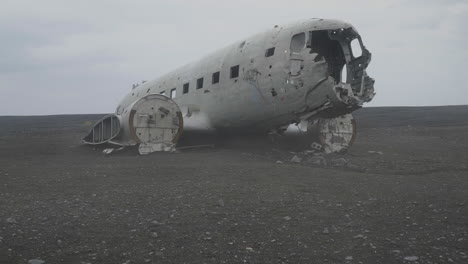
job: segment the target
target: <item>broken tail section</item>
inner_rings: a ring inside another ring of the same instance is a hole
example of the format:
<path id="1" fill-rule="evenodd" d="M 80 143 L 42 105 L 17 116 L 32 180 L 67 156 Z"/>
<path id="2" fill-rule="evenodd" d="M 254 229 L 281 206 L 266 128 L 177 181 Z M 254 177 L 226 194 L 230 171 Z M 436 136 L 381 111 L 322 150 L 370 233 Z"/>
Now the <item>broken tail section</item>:
<path id="1" fill-rule="evenodd" d="M 105 117 L 96 123 L 87 136 L 82 139 L 82 143 L 93 145 L 103 144 L 107 143 L 122 146 L 130 146 L 139 145 L 139 150 L 140 154 L 147 154 L 156 151 L 169 151 L 173 150 L 183 130 L 183 120 L 181 111 L 176 103 L 168 97 L 157 94 L 151 94 L 137 100 L 126 108 L 120 115 L 111 114 Z"/>

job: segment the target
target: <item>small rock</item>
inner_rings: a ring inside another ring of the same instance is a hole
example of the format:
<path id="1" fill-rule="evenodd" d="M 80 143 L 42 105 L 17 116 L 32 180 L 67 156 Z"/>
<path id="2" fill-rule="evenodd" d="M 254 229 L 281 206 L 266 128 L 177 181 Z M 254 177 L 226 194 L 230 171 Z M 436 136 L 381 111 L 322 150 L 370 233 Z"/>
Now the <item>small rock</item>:
<path id="1" fill-rule="evenodd" d="M 32 259 L 28 261 L 28 264 L 44 264 L 45 262 L 45 261 L 38 259 Z"/>
<path id="2" fill-rule="evenodd" d="M 353 258 L 352 256 L 346 256 L 345 259 L 346 261 L 350 261 L 354 259 Z"/>
<path id="3" fill-rule="evenodd" d="M 355 240 L 356 239 L 364 238 L 365 237 L 361 234 L 354 236 Z"/>
<path id="4" fill-rule="evenodd" d="M 151 235 L 152 238 L 157 238 L 158 237 L 158 233 L 156 232 L 152 232 Z"/>
<path id="5" fill-rule="evenodd" d="M 335 166 L 344 166 L 348 164 L 348 161 L 344 158 L 338 158 L 340 159 L 336 159 L 332 161 L 332 164 Z"/>
<path id="6" fill-rule="evenodd" d="M 253 252 L 254 251 L 253 248 L 249 247 L 246 247 L 246 250 L 250 252 Z"/>
<path id="7" fill-rule="evenodd" d="M 276 164 L 283 164 L 283 162 L 279 160 L 278 161 L 277 159 Z"/>
<path id="8" fill-rule="evenodd" d="M 302 159 L 296 155 L 291 159 L 291 162 L 296 163 L 301 163 L 302 161 Z"/>
<path id="9" fill-rule="evenodd" d="M 286 216 L 282 218 L 285 220 L 288 221 L 292 219 L 290 216 Z"/>
<path id="10" fill-rule="evenodd" d="M 225 205 L 224 201 L 222 200 L 224 199 L 220 199 L 218 200 L 218 204 L 220 207 L 224 207 Z"/>
<path id="11" fill-rule="evenodd" d="M 16 224 L 17 222 L 15 219 L 11 218 L 7 218 L 6 221 L 7 223 L 12 224 Z"/>
<path id="12" fill-rule="evenodd" d="M 151 225 L 157 226 L 161 225 L 161 223 L 155 220 L 151 222 Z"/>
<path id="13" fill-rule="evenodd" d="M 322 232 L 324 234 L 329 234 L 330 233 L 328 229 L 329 228 L 324 228 Z"/>
<path id="14" fill-rule="evenodd" d="M 410 261 L 416 261 L 420 258 L 416 256 L 407 256 L 403 258 L 405 259 L 403 260 Z"/>

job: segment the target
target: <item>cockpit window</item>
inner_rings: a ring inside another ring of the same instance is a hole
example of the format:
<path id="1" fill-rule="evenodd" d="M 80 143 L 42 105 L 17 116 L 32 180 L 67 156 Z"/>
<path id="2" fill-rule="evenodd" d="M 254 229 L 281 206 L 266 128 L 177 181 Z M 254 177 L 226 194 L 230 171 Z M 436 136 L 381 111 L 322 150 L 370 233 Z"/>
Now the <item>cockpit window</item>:
<path id="1" fill-rule="evenodd" d="M 294 35 L 291 40 L 290 48 L 291 52 L 294 52 L 299 53 L 304 48 L 305 44 L 305 33 L 301 33 Z"/>
<path id="2" fill-rule="evenodd" d="M 362 50 L 359 39 L 357 38 L 356 38 L 352 40 L 350 44 L 351 44 L 352 53 L 354 58 L 357 58 L 361 56 L 362 54 Z"/>

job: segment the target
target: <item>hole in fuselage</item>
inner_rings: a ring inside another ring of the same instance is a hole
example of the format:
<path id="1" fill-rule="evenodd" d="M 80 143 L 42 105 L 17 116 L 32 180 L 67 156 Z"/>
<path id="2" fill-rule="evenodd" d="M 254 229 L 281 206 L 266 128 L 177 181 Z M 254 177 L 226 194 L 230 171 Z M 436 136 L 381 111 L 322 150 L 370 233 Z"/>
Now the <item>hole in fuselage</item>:
<path id="1" fill-rule="evenodd" d="M 342 69 L 340 80 L 341 82 L 346 83 L 347 83 L 347 68 L 346 64 L 345 64 Z"/>
<path id="2" fill-rule="evenodd" d="M 341 79 L 342 69 L 346 62 L 344 56 L 342 48 L 339 42 L 330 38 L 327 30 L 321 30 L 319 31 L 311 31 L 309 41 L 306 47 L 310 48 L 310 53 L 315 53 L 319 54 L 315 57 L 314 61 L 317 62 L 324 58 L 328 65 L 328 74 L 335 79 L 338 83 Z"/>
<path id="3" fill-rule="evenodd" d="M 353 56 L 354 58 L 358 58 L 358 57 L 362 56 L 362 50 L 361 45 L 359 41 L 359 39 L 355 38 L 357 39 L 353 39 L 350 44 L 352 51 Z"/>
<path id="4" fill-rule="evenodd" d="M 277 93 L 273 87 L 271 90 L 271 93 L 274 98 L 275 97 L 277 96 Z"/>

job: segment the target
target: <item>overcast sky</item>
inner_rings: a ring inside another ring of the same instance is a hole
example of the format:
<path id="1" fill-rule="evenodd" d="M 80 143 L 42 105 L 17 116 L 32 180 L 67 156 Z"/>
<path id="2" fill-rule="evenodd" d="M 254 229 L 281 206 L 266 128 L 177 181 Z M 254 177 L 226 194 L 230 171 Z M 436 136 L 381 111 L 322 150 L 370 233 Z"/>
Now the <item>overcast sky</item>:
<path id="1" fill-rule="evenodd" d="M 315 17 L 340 19 L 352 23 L 362 35 L 365 44 L 373 54 L 373 60 L 369 67 L 369 74 L 376 79 L 376 98 L 367 106 L 410 106 L 468 104 L 468 2 L 464 0 L 362 0 L 347 1 L 327 0 L 236 0 L 156 1 L 82 0 L 78 1 L 52 0 L 31 1 L 15 0 L 2 0 L 0 11 L 0 115 L 33 115 L 89 113 L 109 113 L 114 111 L 118 103 L 131 89 L 131 85 L 142 80 L 150 80 L 235 41 L 272 27 L 301 19 Z"/>

